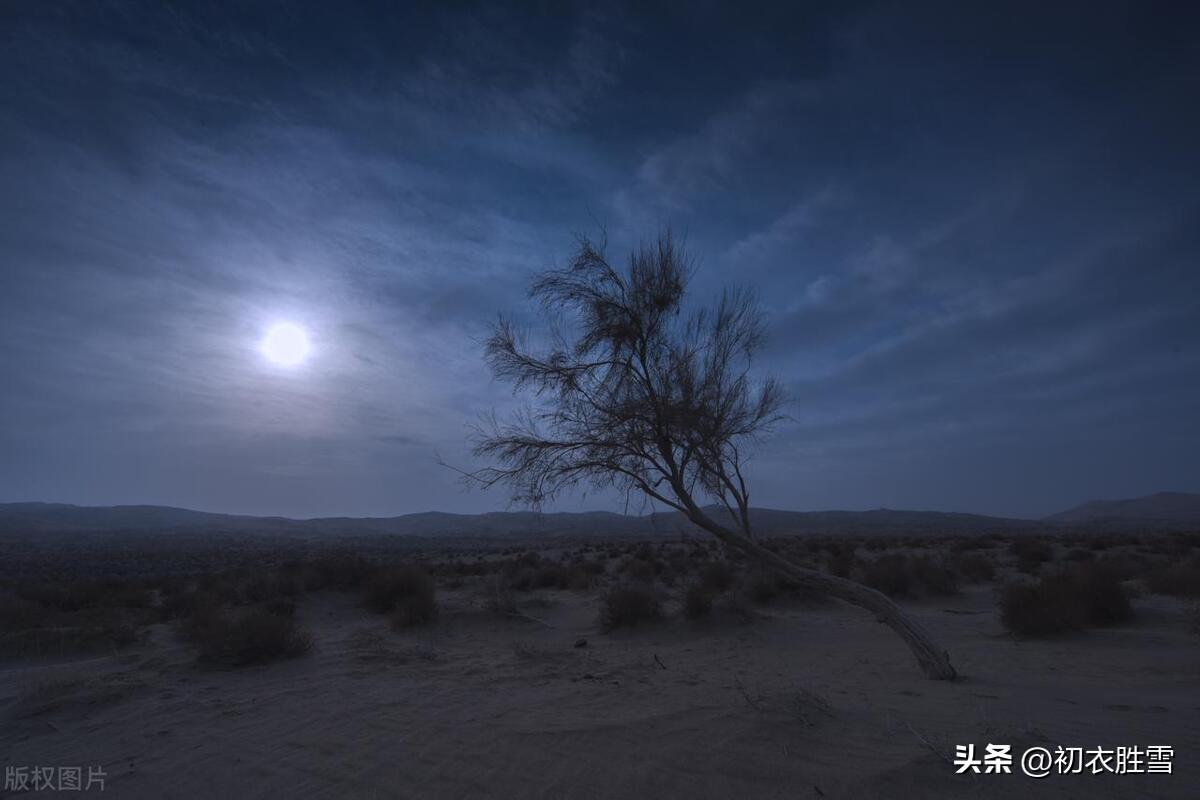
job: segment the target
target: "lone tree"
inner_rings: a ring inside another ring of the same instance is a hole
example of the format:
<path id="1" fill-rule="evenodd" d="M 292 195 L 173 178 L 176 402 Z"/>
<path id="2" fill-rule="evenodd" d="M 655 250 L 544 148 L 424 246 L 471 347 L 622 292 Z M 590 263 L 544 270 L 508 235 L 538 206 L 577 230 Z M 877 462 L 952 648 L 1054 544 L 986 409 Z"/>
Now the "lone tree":
<path id="1" fill-rule="evenodd" d="M 956 674 L 945 651 L 886 595 L 856 582 L 796 565 L 762 544 L 755 536 L 745 473 L 746 446 L 781 419 L 782 391 L 776 380 L 754 381 L 750 373 L 751 360 L 763 341 L 762 315 L 753 296 L 742 290 L 726 291 L 714 306 L 685 314 L 683 303 L 692 264 L 669 232 L 632 254 L 627 272 L 617 271 L 605 258 L 603 245 L 582 237 L 568 266 L 540 274 L 530 291 L 552 321 L 552 342 L 543 353 L 528 346 L 509 321 L 501 317 L 486 344 L 486 357 L 497 377 L 534 393 L 538 404 L 503 423 L 494 418 L 478 430 L 474 453 L 492 465 L 469 474 L 474 483 L 509 486 L 514 500 L 536 508 L 562 491 L 576 486 L 609 487 L 652 498 L 678 511 L 731 548 L 753 558 L 787 580 L 867 609 L 905 640 L 929 678 L 953 679 Z M 714 503 L 728 513 L 711 513 Z"/>

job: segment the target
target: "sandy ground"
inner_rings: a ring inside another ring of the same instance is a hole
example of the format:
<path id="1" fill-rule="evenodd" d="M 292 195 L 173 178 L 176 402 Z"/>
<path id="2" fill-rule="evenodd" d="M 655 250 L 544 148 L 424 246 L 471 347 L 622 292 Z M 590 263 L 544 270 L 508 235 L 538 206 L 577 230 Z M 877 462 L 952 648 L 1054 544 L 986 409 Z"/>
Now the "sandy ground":
<path id="1" fill-rule="evenodd" d="M 596 628 L 596 595 L 552 591 L 524 609 L 549 625 L 475 609 L 467 592 L 443 593 L 442 620 L 423 631 L 397 633 L 341 595 L 310 596 L 297 612 L 318 641 L 316 652 L 299 659 L 234 671 L 202 670 L 166 626 L 134 651 L 85 661 L 11 667 L 0 672 L 0 761 L 7 765 L 103 765 L 107 773 L 105 798 L 389 798 L 393 797 L 618 798 L 970 798 L 975 797 L 1200 798 L 1200 637 L 1188 632 L 1181 603 L 1160 597 L 1139 597 L 1134 624 L 1047 642 L 1016 642 L 1001 632 L 991 588 L 976 588 L 955 599 L 908 605 L 945 643 L 964 678 L 952 684 L 925 680 L 899 640 L 865 614 L 836 604 L 774 606 L 752 624 L 721 617 L 702 624 L 673 619 L 646 628 L 601 635 Z M 1021 775 L 958 776 L 944 758 L 966 742 L 1083 747 L 1164 744 L 1175 747 L 1174 774 L 1028 777 Z"/>

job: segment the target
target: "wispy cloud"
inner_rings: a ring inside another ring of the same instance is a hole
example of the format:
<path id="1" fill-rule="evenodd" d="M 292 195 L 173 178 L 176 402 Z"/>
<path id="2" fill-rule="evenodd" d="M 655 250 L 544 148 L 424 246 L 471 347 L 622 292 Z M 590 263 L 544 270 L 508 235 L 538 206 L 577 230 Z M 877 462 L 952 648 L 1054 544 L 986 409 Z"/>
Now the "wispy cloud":
<path id="1" fill-rule="evenodd" d="M 498 310 L 522 311 L 529 275 L 566 257 L 573 233 L 607 225 L 615 251 L 671 223 L 702 258 L 696 288 L 702 298 L 730 280 L 753 284 L 770 312 L 775 337 L 766 361 L 793 388 L 795 424 L 763 447 L 755 501 L 768 505 L 943 505 L 1012 512 L 1051 510 L 1086 495 L 1196 486 L 1195 446 L 1194 404 L 1200 402 L 1197 209 L 1189 191 L 1200 125 L 1188 92 L 1196 54 L 1179 48 L 1160 58 L 1102 20 L 1047 19 L 1043 44 L 1002 26 L 981 32 L 968 13 L 944 13 L 921 39 L 910 16 L 888 7 L 757 23 L 702 6 L 687 27 L 635 7 L 570 6 L 542 16 L 486 4 L 415 10 L 365 3 L 263 17 L 260 8 L 138 2 L 117 4 L 21 4 L 6 9 L 0 68 L 20 78 L 0 85 L 0 480 L 8 499 L 169 502 L 233 510 L 309 514 L 499 507 L 501 497 L 460 494 L 452 474 L 435 469 L 434 451 L 466 465 L 465 428 L 479 413 L 514 400 L 482 370 L 478 342 Z M 279 317 L 300 320 L 313 336 L 313 359 L 292 373 L 272 369 L 255 349 L 264 327 Z M 1021 480 L 1022 458 L 1078 472 L 1056 493 Z M 1121 81 L 1099 80 L 1084 67 L 1118 54 L 1130 65 Z M 969 59 L 956 42 L 976 41 Z"/>

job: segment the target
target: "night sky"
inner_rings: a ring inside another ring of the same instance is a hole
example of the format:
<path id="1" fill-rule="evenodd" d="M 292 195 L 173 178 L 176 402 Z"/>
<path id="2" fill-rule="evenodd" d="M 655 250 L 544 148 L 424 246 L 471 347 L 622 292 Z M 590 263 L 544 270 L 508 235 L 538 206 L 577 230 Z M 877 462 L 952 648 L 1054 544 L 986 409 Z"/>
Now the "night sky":
<path id="1" fill-rule="evenodd" d="M 170 504 L 211 510 L 298 516 L 504 509 L 503 493 L 465 493 L 441 459 L 468 468 L 468 424 L 518 401 L 484 369 L 480 342 L 501 310 L 534 322 L 524 295 L 532 274 L 569 258 L 575 233 L 608 232 L 611 256 L 623 264 L 631 246 L 671 225 L 698 259 L 697 301 L 736 281 L 759 290 L 773 333 L 761 364 L 787 383 L 792 421 L 759 447 L 751 478 L 754 505 L 798 509 L 898 507 L 1039 516 L 1090 499 L 1200 489 L 1200 24 L 1184 3 L 835 3 L 768 12 L 748 4 L 459 4 L 1 0 L 0 18 L 0 501 Z M 307 329 L 312 354 L 292 368 L 272 363 L 258 349 L 265 330 L 279 320 Z M 617 497 L 569 497 L 555 509 L 622 508 Z"/>

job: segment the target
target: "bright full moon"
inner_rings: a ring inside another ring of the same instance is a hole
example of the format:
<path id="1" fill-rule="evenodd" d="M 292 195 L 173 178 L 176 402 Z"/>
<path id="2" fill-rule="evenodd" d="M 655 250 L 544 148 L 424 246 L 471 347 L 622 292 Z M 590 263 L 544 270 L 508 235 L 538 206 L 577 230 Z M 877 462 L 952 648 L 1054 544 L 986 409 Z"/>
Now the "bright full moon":
<path id="1" fill-rule="evenodd" d="M 303 328 L 289 322 L 282 322 L 271 325 L 260 345 L 260 350 L 271 362 L 285 366 L 293 366 L 302 362 L 308 355 L 310 348 L 308 337 Z"/>

